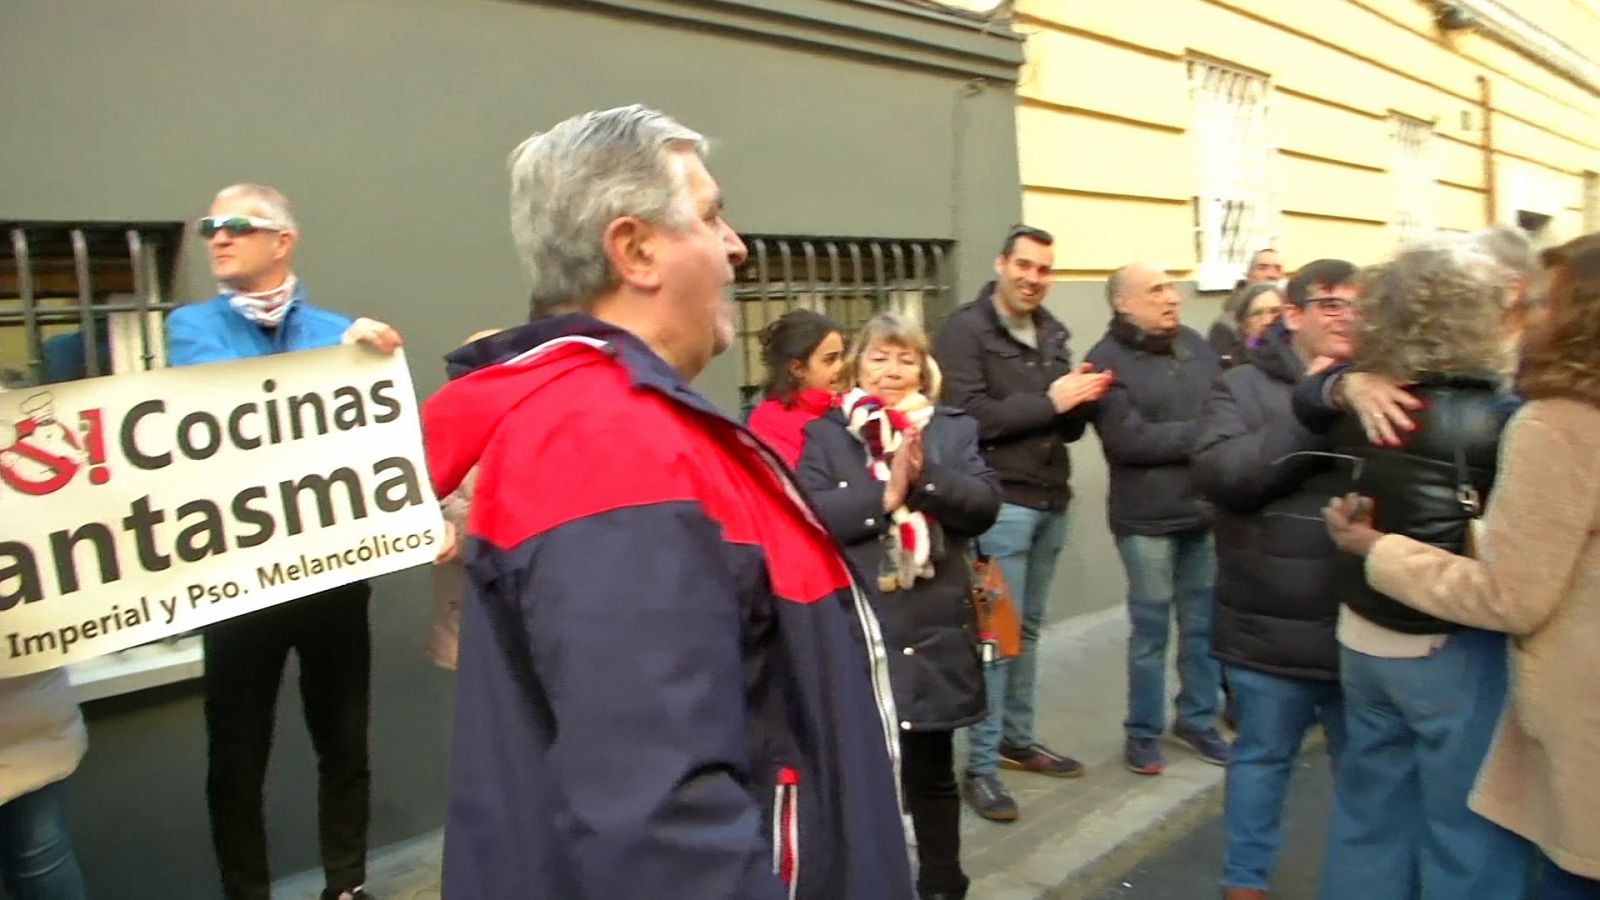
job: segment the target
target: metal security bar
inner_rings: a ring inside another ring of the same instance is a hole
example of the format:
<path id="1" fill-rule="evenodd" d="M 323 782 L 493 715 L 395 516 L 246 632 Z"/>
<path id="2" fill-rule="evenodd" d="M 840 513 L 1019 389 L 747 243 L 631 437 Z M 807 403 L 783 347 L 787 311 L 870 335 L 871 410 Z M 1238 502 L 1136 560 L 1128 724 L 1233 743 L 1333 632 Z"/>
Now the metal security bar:
<path id="1" fill-rule="evenodd" d="M 1390 118 L 1394 163 L 1392 172 L 1395 195 L 1395 213 L 1393 223 L 1398 244 L 1403 246 L 1432 236 L 1435 232 L 1434 194 L 1436 187 L 1436 168 L 1433 155 L 1433 123 L 1395 113 Z"/>
<path id="2" fill-rule="evenodd" d="M 738 342 L 741 365 L 741 402 L 746 411 L 759 402 L 760 386 L 767 374 L 762 359 L 761 330 L 792 309 L 807 308 L 826 315 L 844 331 L 847 343 L 864 323 L 879 311 L 893 310 L 921 323 L 926 305 L 953 293 L 950 254 L 954 245 L 947 241 L 744 235 L 749 257 L 736 273 L 735 296 L 738 306 Z"/>
<path id="3" fill-rule="evenodd" d="M 1190 59 L 1188 63 L 1198 154 L 1198 187 L 1195 210 L 1198 287 L 1202 290 L 1229 289 L 1243 274 L 1254 251 L 1272 245 L 1273 214 L 1267 180 L 1269 141 L 1267 122 L 1269 82 L 1265 77 L 1206 60 Z"/>
<path id="4" fill-rule="evenodd" d="M 172 306 L 173 278 L 183 223 L 0 221 L 10 256 L 0 256 L 0 376 L 10 388 L 158 367 L 165 360 L 160 315 Z"/>

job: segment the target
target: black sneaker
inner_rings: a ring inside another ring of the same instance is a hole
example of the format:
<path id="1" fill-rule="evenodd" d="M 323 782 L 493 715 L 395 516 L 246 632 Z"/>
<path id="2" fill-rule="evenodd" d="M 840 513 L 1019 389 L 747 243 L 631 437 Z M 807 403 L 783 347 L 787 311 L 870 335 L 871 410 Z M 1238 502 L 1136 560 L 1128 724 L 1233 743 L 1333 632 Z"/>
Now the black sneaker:
<path id="1" fill-rule="evenodd" d="M 1231 755 L 1231 744 L 1214 728 L 1200 728 L 1180 723 L 1174 726 L 1173 736 L 1193 747 L 1205 762 L 1226 766 Z"/>
<path id="2" fill-rule="evenodd" d="M 1138 738 L 1130 736 L 1126 738 L 1124 752 L 1125 764 L 1129 770 L 1142 775 L 1161 775 L 1165 768 L 1166 762 L 1156 740 L 1151 738 Z"/>
<path id="3" fill-rule="evenodd" d="M 968 774 L 962 783 L 962 795 L 977 814 L 987 820 L 997 822 L 1010 822 L 1019 819 L 1019 810 L 1017 804 L 997 775 Z"/>
<path id="4" fill-rule="evenodd" d="M 366 891 L 364 886 L 359 886 L 352 889 L 340 891 L 331 889 L 324 890 L 321 895 L 322 900 L 379 900 L 375 896 Z"/>
<path id="5" fill-rule="evenodd" d="M 1056 753 L 1041 744 L 1036 743 L 1029 747 L 1023 748 L 1002 744 L 999 749 L 1001 764 L 1006 769 L 1029 772 L 1064 778 L 1072 778 L 1081 777 L 1085 771 L 1083 765 L 1076 760 Z"/>

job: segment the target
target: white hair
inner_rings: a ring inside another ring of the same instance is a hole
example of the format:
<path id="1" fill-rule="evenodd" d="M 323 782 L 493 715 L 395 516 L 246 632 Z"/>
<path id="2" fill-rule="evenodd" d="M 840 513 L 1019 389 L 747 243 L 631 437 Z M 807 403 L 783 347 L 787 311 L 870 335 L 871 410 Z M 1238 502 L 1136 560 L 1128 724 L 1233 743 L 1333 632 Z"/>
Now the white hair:
<path id="1" fill-rule="evenodd" d="M 239 197 L 246 198 L 254 202 L 256 208 L 263 216 L 283 226 L 283 230 L 298 233 L 298 227 L 294 219 L 289 200 L 283 192 L 270 186 L 247 182 L 227 186 L 216 194 L 216 199 Z"/>
<path id="2" fill-rule="evenodd" d="M 535 315 L 572 303 L 585 310 L 618 280 L 602 245 L 605 228 L 618 217 L 633 216 L 673 228 L 686 227 L 693 217 L 682 169 L 671 156 L 686 149 L 703 158 L 707 150 L 706 138 L 660 112 L 638 104 L 577 115 L 527 139 L 509 154 L 511 231 L 521 261 L 532 279 L 531 301 Z"/>
<path id="3" fill-rule="evenodd" d="M 1527 279 L 1537 274 L 1539 267 L 1533 244 L 1526 232 L 1519 228 L 1503 224 L 1497 224 L 1470 234 L 1469 239 L 1481 250 L 1517 277 Z"/>

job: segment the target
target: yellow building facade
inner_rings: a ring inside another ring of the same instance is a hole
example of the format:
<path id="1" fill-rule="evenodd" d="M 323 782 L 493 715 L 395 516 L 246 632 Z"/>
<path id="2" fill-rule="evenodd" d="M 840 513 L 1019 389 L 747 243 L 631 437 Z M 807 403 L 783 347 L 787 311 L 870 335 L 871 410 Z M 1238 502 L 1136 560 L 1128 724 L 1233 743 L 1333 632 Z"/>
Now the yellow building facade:
<path id="1" fill-rule="evenodd" d="M 1110 269 L 1137 258 L 1160 262 L 1204 291 L 1230 287 L 1251 251 L 1268 245 L 1280 249 L 1289 268 L 1316 257 L 1335 256 L 1362 263 L 1380 261 L 1403 240 L 1437 231 L 1470 231 L 1495 221 L 1523 225 L 1544 245 L 1600 228 L 1600 66 L 1583 56 L 1600 52 L 1600 3 L 1595 0 L 1517 0 L 1515 14 L 1501 2 L 1438 3 L 1427 0 L 1018 0 L 1014 26 L 1028 37 L 1017 115 L 1025 220 L 1055 233 L 1059 281 L 1102 281 Z"/>

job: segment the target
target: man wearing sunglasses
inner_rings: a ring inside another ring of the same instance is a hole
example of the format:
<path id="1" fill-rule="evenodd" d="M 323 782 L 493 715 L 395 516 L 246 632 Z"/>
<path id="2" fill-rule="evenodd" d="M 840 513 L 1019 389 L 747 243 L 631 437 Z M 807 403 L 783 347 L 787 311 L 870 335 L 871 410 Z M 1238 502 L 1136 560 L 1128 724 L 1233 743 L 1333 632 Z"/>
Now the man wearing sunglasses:
<path id="1" fill-rule="evenodd" d="M 369 584 L 360 581 L 212 625 L 205 632 L 205 711 L 208 745 L 207 801 L 224 894 L 231 900 L 268 900 L 271 886 L 263 811 L 263 790 L 274 726 L 276 697 L 290 649 L 299 658 L 301 699 L 318 760 L 319 837 L 326 878 L 325 900 L 364 899 L 370 776 L 368 757 L 370 678 Z M 286 196 L 272 187 L 240 183 L 220 191 L 196 231 L 205 242 L 220 293 L 208 300 L 174 309 L 166 323 L 169 360 L 175 366 L 232 360 L 358 342 L 389 354 L 401 345 L 400 335 L 388 324 L 313 307 L 292 269 L 299 234 Z"/>
<path id="2" fill-rule="evenodd" d="M 1334 587 L 1338 552 L 1320 522 L 1322 506 L 1349 488 L 1349 470 L 1323 454 L 1332 450 L 1332 441 L 1300 424 L 1291 408 L 1294 388 L 1301 378 L 1349 358 L 1354 348 L 1355 324 L 1350 301 L 1356 296 L 1354 264 L 1325 258 L 1305 265 L 1289 284 L 1282 328 L 1270 329 L 1250 352 L 1249 363 L 1229 370 L 1215 384 L 1203 414 L 1192 467 L 1195 483 L 1217 506 L 1215 528 L 1218 565 L 1212 647 L 1231 684 L 1238 735 L 1227 763 L 1225 827 L 1227 834 L 1222 883 L 1226 900 L 1263 900 L 1281 840 L 1281 817 L 1289 780 L 1305 732 L 1319 720 L 1327 731 L 1329 756 L 1336 762 L 1345 742 L 1334 623 L 1340 601 Z"/>

